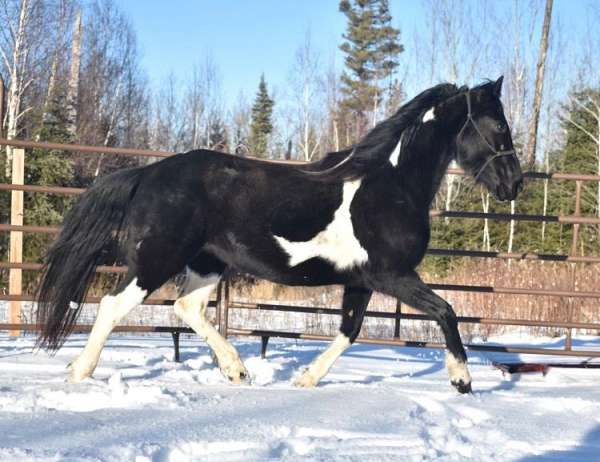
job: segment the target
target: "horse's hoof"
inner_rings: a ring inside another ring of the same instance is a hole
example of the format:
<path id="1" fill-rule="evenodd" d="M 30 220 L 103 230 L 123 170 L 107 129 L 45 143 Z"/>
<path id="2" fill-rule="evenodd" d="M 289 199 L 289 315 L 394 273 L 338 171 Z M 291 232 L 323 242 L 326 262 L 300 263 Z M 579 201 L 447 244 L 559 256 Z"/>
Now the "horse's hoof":
<path id="1" fill-rule="evenodd" d="M 306 371 L 300 375 L 294 382 L 294 386 L 301 388 L 313 388 L 317 385 L 318 381 L 316 381 L 312 375 L 311 375 Z"/>
<path id="2" fill-rule="evenodd" d="M 237 385 L 246 383 L 250 383 L 250 376 L 248 372 L 240 360 L 231 364 L 226 368 L 221 369 L 222 374 L 232 383 Z"/>
<path id="3" fill-rule="evenodd" d="M 456 388 L 459 393 L 463 394 L 472 393 L 472 389 L 471 382 L 465 384 L 462 380 L 459 381 L 450 383 Z"/>
<path id="4" fill-rule="evenodd" d="M 67 382 L 74 384 L 79 383 L 86 379 L 91 377 L 92 374 L 91 371 L 85 371 L 78 369 L 74 363 L 69 363 L 67 366 L 68 375 L 67 378 Z"/>

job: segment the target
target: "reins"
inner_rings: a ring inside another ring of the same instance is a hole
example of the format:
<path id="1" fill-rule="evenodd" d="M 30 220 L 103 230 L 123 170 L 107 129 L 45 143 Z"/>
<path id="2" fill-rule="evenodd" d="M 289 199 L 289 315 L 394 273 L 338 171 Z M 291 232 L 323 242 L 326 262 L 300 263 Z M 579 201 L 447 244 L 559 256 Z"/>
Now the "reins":
<path id="1" fill-rule="evenodd" d="M 468 89 L 465 93 L 467 105 L 467 119 L 458 134 L 457 139 L 460 137 L 467 126 L 470 122 L 478 134 L 494 155 L 487 159 L 474 177 L 476 182 L 479 177 L 489 165 L 491 162 L 500 157 L 513 155 L 517 158 L 515 149 L 497 151 L 488 141 L 479 128 L 472 115 L 470 92 Z"/>

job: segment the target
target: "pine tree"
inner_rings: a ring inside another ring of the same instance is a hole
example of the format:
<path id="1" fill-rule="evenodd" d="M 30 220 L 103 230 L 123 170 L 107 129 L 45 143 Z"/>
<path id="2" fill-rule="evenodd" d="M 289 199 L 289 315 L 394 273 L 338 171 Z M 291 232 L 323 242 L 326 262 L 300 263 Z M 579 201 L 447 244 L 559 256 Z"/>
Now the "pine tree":
<path id="1" fill-rule="evenodd" d="M 346 119 L 352 120 L 351 135 L 354 142 L 376 120 L 387 88 L 387 97 L 391 97 L 393 93 L 398 94 L 399 89 L 393 85 L 393 73 L 398 65 L 398 56 L 404 49 L 399 40 L 400 31 L 392 26 L 388 0 L 341 0 L 339 10 L 346 16 L 348 22 L 346 32 L 343 36 L 345 40 L 339 47 L 345 54 L 345 69 L 341 77 L 344 98 L 341 104 L 341 111 L 351 113 Z"/>
<path id="2" fill-rule="evenodd" d="M 63 151 L 54 149 L 42 149 L 36 148 L 27 153 L 27 161 L 25 165 L 25 183 L 39 185 L 70 185 L 73 178 L 73 170 L 70 155 Z M 25 193 L 24 220 L 26 224 L 47 225 L 56 225 L 61 223 L 65 213 L 73 202 L 74 198 L 70 196 L 34 193 Z M 35 136 L 39 141 L 62 143 L 73 143 L 73 136 L 69 131 L 69 119 L 65 103 L 65 93 L 64 88 L 57 88 L 55 97 L 50 100 L 48 105 L 38 117 L 40 121 L 40 125 Z M 40 261 L 53 236 L 44 234 L 27 234 L 24 239 L 24 260 L 29 261 Z M 31 284 L 36 274 L 26 274 L 25 284 Z"/>
<path id="3" fill-rule="evenodd" d="M 588 88 L 571 93 L 570 102 L 566 108 L 567 114 L 562 124 L 566 134 L 565 144 L 562 150 L 553 156 L 554 169 L 570 173 L 579 173 L 598 174 L 599 148 L 590 135 L 597 139 L 600 135 L 597 121 L 594 115 L 597 111 L 595 102 L 600 102 L 600 88 Z M 552 182 L 549 192 L 551 205 L 554 209 L 555 214 L 567 215 L 574 213 L 575 195 L 575 182 L 570 181 Z M 581 212 L 583 216 L 598 216 L 599 199 L 598 189 L 600 185 L 589 182 L 582 182 Z M 579 251 L 585 254 L 597 254 L 600 250 L 600 226 L 580 226 Z M 569 226 L 563 230 L 564 235 L 560 236 L 565 252 L 569 250 L 573 227 Z"/>
<path id="4" fill-rule="evenodd" d="M 255 101 L 252 108 L 252 113 L 251 132 L 249 141 L 250 155 L 258 157 L 267 157 L 267 152 L 269 137 L 273 129 L 271 120 L 274 104 L 274 100 L 269 96 L 265 79 L 263 74 L 260 81 L 258 90 Z"/>

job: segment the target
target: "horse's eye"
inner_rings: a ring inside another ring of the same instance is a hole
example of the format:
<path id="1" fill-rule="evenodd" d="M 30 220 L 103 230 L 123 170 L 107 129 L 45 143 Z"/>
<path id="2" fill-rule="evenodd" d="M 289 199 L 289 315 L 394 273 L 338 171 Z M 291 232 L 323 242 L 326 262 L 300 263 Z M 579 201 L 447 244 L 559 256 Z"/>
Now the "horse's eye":
<path id="1" fill-rule="evenodd" d="M 498 123 L 497 126 L 498 131 L 505 131 L 507 127 L 506 128 L 506 124 L 502 123 Z"/>

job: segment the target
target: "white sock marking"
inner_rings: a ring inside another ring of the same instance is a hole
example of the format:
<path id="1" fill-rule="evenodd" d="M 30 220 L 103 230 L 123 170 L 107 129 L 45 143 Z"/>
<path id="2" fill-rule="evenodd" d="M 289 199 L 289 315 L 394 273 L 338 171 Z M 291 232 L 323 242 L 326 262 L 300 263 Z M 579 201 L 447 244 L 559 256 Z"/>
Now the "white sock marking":
<path id="1" fill-rule="evenodd" d="M 71 365 L 71 380 L 77 382 L 91 376 L 97 364 L 101 352 L 108 337 L 113 329 L 119 322 L 123 318 L 136 306 L 142 302 L 147 294 L 147 290 L 142 290 L 137 284 L 137 278 L 135 278 L 123 291 L 116 295 L 108 295 L 103 297 L 100 303 L 96 319 L 85 347 L 83 351 Z"/>
<path id="2" fill-rule="evenodd" d="M 307 370 L 295 381 L 296 386 L 309 387 L 315 386 L 327 373 L 339 356 L 350 347 L 351 344 L 349 338 L 343 334 L 339 334 L 325 351 L 318 356 L 309 366 Z"/>
<path id="3" fill-rule="evenodd" d="M 343 199 L 332 220 L 326 228 L 308 241 L 302 242 L 292 242 L 280 236 L 274 236 L 281 247 L 289 256 L 289 265 L 293 266 L 315 257 L 320 257 L 333 263 L 336 269 L 343 270 L 368 262 L 368 255 L 355 236 L 351 219 L 350 207 L 356 191 L 360 188 L 361 180 L 354 180 L 343 184 Z"/>
<path id="4" fill-rule="evenodd" d="M 206 318 L 206 309 L 211 294 L 216 287 L 220 279 L 220 275 L 216 274 L 201 276 L 188 268 L 186 268 L 187 274 L 184 286 L 184 295 L 177 299 L 174 306 L 175 313 L 201 337 L 205 339 L 207 343 L 214 353 L 221 369 L 234 381 L 239 381 L 241 373 L 248 375 L 241 361 L 237 351 L 215 328 Z"/>
<path id="5" fill-rule="evenodd" d="M 422 119 L 423 124 L 424 123 L 426 122 L 435 120 L 435 109 L 436 108 L 432 107 L 425 113 Z"/>
<path id="6" fill-rule="evenodd" d="M 471 377 L 467 367 L 466 363 L 458 360 L 452 353 L 446 351 L 445 362 L 451 382 L 458 382 L 462 381 L 465 385 L 471 383 Z"/>
<path id="7" fill-rule="evenodd" d="M 389 159 L 391 163 L 394 167 L 398 165 L 399 158 L 401 150 L 402 137 L 401 137 L 393 151 Z"/>

